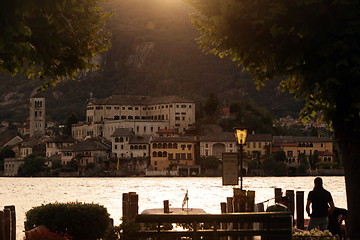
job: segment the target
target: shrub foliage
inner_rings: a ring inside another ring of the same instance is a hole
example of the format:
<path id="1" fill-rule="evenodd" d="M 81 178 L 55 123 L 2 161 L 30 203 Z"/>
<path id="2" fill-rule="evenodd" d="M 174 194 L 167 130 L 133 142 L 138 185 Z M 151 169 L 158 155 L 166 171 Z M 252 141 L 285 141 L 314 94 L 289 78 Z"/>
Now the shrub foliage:
<path id="1" fill-rule="evenodd" d="M 52 203 L 31 208 L 26 214 L 25 230 L 31 230 L 34 226 L 45 225 L 51 232 L 63 232 L 73 236 L 73 240 L 94 240 L 102 238 L 111 224 L 111 220 L 106 208 L 100 205 L 75 202 L 73 203 Z"/>

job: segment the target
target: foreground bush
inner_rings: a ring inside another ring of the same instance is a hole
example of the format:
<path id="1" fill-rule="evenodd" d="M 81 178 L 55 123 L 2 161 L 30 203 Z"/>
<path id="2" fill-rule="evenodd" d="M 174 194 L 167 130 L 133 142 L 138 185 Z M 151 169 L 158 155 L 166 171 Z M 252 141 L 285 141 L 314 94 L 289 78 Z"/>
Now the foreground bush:
<path id="1" fill-rule="evenodd" d="M 297 232 L 293 234 L 293 239 L 296 240 L 339 240 L 338 236 L 334 236 L 327 230 L 323 231 L 316 229 L 312 229 L 311 231 L 307 231 Z"/>
<path id="2" fill-rule="evenodd" d="M 61 232 L 66 233 L 73 237 L 74 240 L 94 240 L 102 238 L 111 224 L 111 220 L 106 208 L 97 204 L 76 203 L 52 203 L 32 208 L 26 213 L 25 230 L 29 230 L 37 226 L 44 225 L 52 232 Z"/>

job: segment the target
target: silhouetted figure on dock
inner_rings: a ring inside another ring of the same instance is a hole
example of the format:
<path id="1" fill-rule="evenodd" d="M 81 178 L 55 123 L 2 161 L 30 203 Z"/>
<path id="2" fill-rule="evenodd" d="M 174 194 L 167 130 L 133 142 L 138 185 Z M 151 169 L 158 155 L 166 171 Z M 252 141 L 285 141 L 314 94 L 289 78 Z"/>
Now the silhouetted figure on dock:
<path id="1" fill-rule="evenodd" d="M 313 181 L 315 185 L 313 190 L 309 192 L 307 200 L 306 208 L 306 212 L 307 212 L 310 218 L 308 226 L 308 230 L 315 229 L 313 228 L 318 228 L 323 231 L 328 228 L 329 221 L 328 216 L 335 208 L 333 200 L 331 193 L 323 188 L 323 183 L 322 178 L 318 177 Z M 312 210 L 310 213 L 310 206 L 311 205 Z"/>

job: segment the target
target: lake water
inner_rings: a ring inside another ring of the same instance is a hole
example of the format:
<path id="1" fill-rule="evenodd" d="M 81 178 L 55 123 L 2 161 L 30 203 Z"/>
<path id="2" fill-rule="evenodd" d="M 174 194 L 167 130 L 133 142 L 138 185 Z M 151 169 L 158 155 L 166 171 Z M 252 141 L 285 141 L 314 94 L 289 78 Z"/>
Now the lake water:
<path id="1" fill-rule="evenodd" d="M 151 208 L 163 208 L 163 200 L 169 200 L 171 207 L 180 208 L 187 189 L 189 196 L 189 208 L 201 208 L 210 213 L 220 213 L 220 202 L 226 202 L 226 198 L 233 195 L 233 186 L 222 186 L 222 180 L 220 177 L 198 178 L 173 178 L 0 178 L 0 209 L 7 205 L 15 205 L 17 217 L 17 240 L 23 239 L 23 235 L 25 217 L 25 213 L 33 207 L 48 203 L 59 202 L 74 202 L 97 203 L 106 207 L 111 216 L 114 220 L 115 225 L 119 225 L 122 212 L 122 193 L 135 192 L 139 195 L 139 212 Z M 308 193 L 312 189 L 314 177 L 245 177 L 243 183 L 244 190 L 254 190 L 256 193 L 255 201 L 256 203 L 268 200 L 274 197 L 274 188 L 282 188 L 284 193 L 286 190 L 305 191 L 305 200 Z M 325 189 L 329 190 L 332 194 L 336 206 L 347 209 L 345 183 L 344 177 L 327 177 L 323 177 Z M 271 200 L 269 204 L 274 203 Z"/>

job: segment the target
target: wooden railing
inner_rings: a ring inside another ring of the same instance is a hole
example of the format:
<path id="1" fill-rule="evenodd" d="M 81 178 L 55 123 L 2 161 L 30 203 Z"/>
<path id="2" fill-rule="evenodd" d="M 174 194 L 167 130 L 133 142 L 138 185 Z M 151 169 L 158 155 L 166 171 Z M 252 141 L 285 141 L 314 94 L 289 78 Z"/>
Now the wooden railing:
<path id="1" fill-rule="evenodd" d="M 0 240 L 15 240 L 16 238 L 16 223 L 15 206 L 5 206 L 3 211 L 0 211 Z"/>
<path id="2" fill-rule="evenodd" d="M 143 227 L 141 230 L 133 232 L 129 232 L 125 230 L 122 237 L 127 240 L 147 238 L 148 239 L 162 239 L 160 238 L 174 239 L 184 237 L 188 237 L 192 239 L 219 239 L 228 236 L 236 237 L 247 236 L 260 236 L 264 239 L 276 240 L 279 239 L 285 239 L 290 240 L 292 236 L 292 217 L 291 213 L 284 212 L 262 213 L 251 213 L 208 214 L 188 214 L 184 215 L 168 214 L 146 214 L 137 215 L 134 221 L 137 223 L 144 223 L 156 225 L 156 230 L 150 230 Z M 166 223 L 174 224 L 191 224 L 191 229 L 177 230 L 179 231 L 169 230 L 162 230 L 161 226 Z M 200 229 L 199 226 L 200 222 L 206 224 L 206 229 Z M 253 223 L 260 223 L 260 227 L 254 228 Z M 235 239 L 239 238 L 231 238 Z"/>

